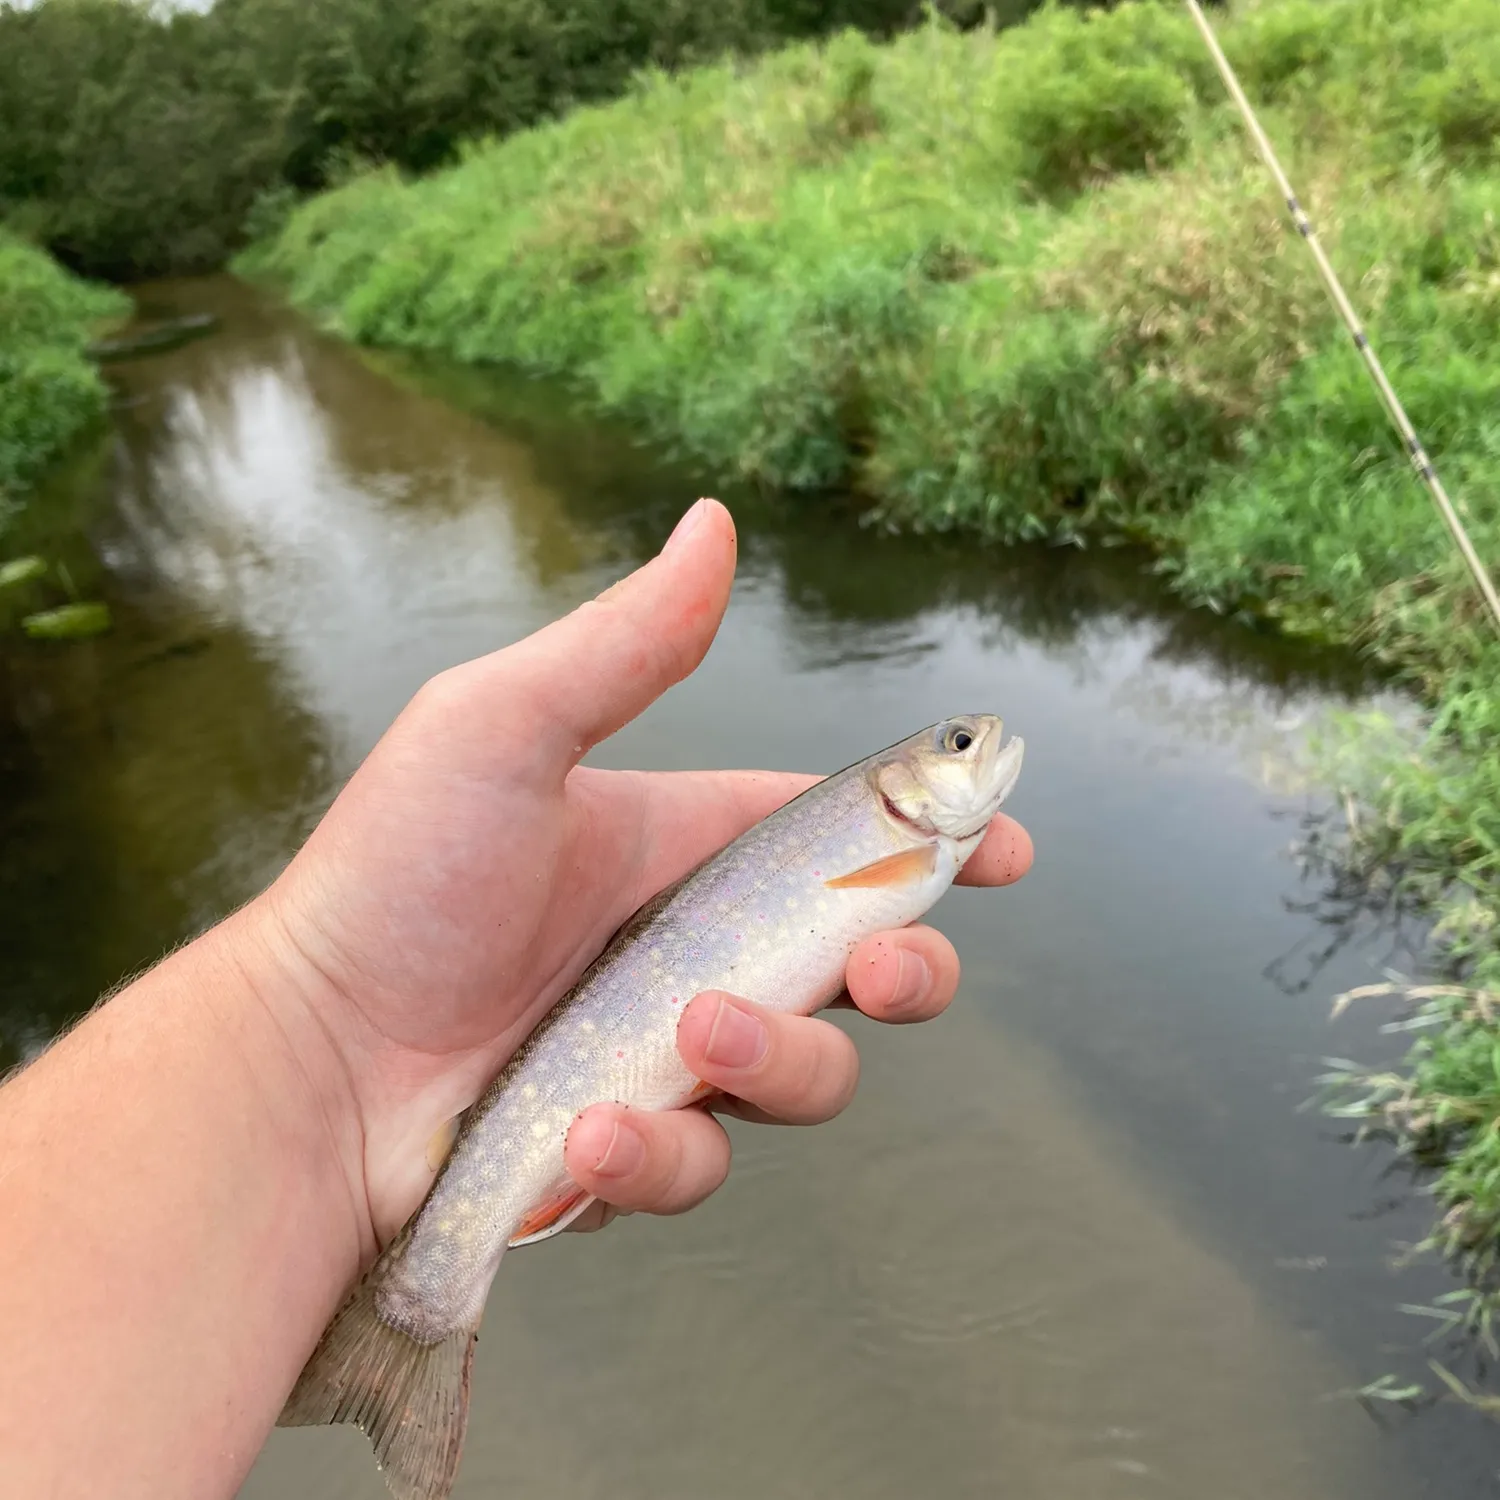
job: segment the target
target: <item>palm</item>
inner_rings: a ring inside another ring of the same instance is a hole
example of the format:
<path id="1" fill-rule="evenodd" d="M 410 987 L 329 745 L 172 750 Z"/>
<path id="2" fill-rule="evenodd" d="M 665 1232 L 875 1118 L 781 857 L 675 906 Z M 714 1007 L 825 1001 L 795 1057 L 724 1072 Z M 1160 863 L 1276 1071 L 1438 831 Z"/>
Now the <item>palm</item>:
<path id="1" fill-rule="evenodd" d="M 337 925 L 320 933 L 319 963 L 383 1042 L 436 1059 L 508 1054 L 574 980 L 626 917 L 647 899 L 809 783 L 809 777 L 751 772 L 656 774 L 575 769 L 560 786 L 502 782 L 480 789 L 480 770 L 466 765 L 403 767 L 407 737 L 442 739 L 420 699 L 366 763 L 307 846 L 309 863 L 363 873 L 336 894 Z"/>
<path id="2" fill-rule="evenodd" d="M 807 777 L 749 773 L 648 774 L 576 768 L 565 779 L 487 778 L 442 726 L 443 709 L 418 698 L 362 767 L 298 858 L 318 874 L 322 910 L 339 914 L 303 945 L 349 1006 L 372 1064 L 366 1091 L 378 1102 L 369 1119 L 366 1161 L 378 1229 L 385 1233 L 403 1221 L 424 1186 L 424 1146 L 434 1130 L 472 1099 L 635 908 L 809 783 Z M 449 748 L 420 760 L 409 753 L 414 742 Z M 351 872 L 329 891 L 327 871 Z"/>

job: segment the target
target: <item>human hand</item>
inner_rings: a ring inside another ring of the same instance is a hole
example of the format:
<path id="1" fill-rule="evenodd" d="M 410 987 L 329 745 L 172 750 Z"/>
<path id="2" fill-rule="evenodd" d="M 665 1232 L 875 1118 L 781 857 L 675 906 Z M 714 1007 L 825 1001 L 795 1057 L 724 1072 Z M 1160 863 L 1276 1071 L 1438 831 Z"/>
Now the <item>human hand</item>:
<path id="1" fill-rule="evenodd" d="M 293 982 L 261 986 L 263 999 L 323 1099 L 330 1139 L 347 1177 L 355 1230 L 367 1259 L 416 1209 L 437 1169 L 428 1144 L 447 1121 L 469 1105 L 633 910 L 817 778 L 762 772 L 640 773 L 581 768 L 579 759 L 699 665 L 726 608 L 736 558 L 733 524 L 723 506 L 704 500 L 690 511 L 658 557 L 564 619 L 510 647 L 442 673 L 422 688 L 349 782 L 307 843 L 262 900 L 278 973 Z M 851 1099 L 859 1070 L 853 1042 L 827 1021 L 769 1013 L 737 997 L 709 994 L 690 1003 L 679 1026 L 679 1051 L 691 1072 L 725 1092 L 712 1108 L 754 1119 L 816 1124 L 837 1114 Z M 566 1165 L 579 1184 L 609 1207 L 671 1214 L 697 1204 L 724 1180 L 729 1140 L 706 1107 L 655 1116 L 601 1104 L 584 1113 L 569 1132 Z M 924 1020 L 944 1010 L 958 986 L 959 960 L 944 936 L 920 926 L 868 938 L 849 959 L 848 997 L 866 1015 L 893 1022 Z M 1001 814 L 961 876 L 966 884 L 1005 885 L 1030 868 L 1031 841 L 1017 823 Z M 610 1211 L 598 1205 L 579 1225 L 594 1228 Z"/>

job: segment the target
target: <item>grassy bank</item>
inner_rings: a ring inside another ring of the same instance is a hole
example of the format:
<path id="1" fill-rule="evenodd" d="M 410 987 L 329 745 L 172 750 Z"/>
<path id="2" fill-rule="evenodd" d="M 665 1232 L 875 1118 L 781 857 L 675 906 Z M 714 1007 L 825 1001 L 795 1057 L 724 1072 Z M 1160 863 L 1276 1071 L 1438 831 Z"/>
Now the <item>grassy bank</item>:
<path id="1" fill-rule="evenodd" d="M 18 522 L 30 488 L 104 412 L 108 392 L 86 350 L 89 340 L 104 326 L 129 314 L 131 301 L 121 292 L 78 280 L 34 247 L 0 233 L 0 635 L 19 622 L 28 634 L 41 637 L 73 636 L 94 633 L 108 622 L 102 606 L 79 603 L 67 574 L 58 579 L 46 558 L 16 555 Z"/>
<path id="2" fill-rule="evenodd" d="M 1340 852 L 1393 900 L 1439 916 L 1441 953 L 1476 987 L 1500 986 L 1500 655 L 1452 551 L 1233 116 L 1188 20 L 1176 5 L 1142 3 L 1091 16 L 1056 10 L 999 36 L 932 27 L 880 47 L 852 34 L 738 66 L 642 81 L 624 101 L 468 151 L 461 165 L 413 184 L 383 170 L 309 203 L 245 260 L 349 337 L 568 375 L 592 399 L 717 470 L 799 490 L 855 487 L 888 525 L 966 529 L 996 539 L 1129 535 L 1155 543 L 1178 588 L 1205 605 L 1277 619 L 1286 629 L 1359 644 L 1405 671 L 1435 709 L 1418 748 L 1371 723 L 1330 754 L 1362 808 Z M 1493 414 L 1500 307 L 1500 43 L 1491 0 L 1264 0 L 1220 24 L 1223 37 L 1450 487 L 1464 497 L 1480 553 L 1500 561 L 1500 425 Z M 1437 996 L 1395 1097 L 1349 1072 L 1345 1104 L 1436 1167 L 1448 1245 L 1487 1271 L 1500 1245 L 1500 1013 L 1467 997 Z"/>
<path id="3" fill-rule="evenodd" d="M 75 279 L 36 248 L 0 233 L 0 522 L 5 504 L 18 502 L 22 492 L 56 460 L 80 431 L 103 415 L 106 399 L 105 384 L 85 353 L 89 341 L 107 322 L 129 315 L 131 303 L 122 293 Z"/>

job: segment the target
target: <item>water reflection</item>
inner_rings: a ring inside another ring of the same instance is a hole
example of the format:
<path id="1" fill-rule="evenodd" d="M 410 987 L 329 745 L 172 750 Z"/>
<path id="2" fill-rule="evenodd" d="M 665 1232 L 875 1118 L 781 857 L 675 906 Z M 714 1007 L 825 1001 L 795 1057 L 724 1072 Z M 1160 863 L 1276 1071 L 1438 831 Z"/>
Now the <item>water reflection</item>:
<path id="1" fill-rule="evenodd" d="M 1485 1462 L 1440 1413 L 1385 1451 L 1357 1407 L 1323 1398 L 1381 1371 L 1417 1337 L 1386 1310 L 1424 1293 L 1385 1269 L 1387 1237 L 1422 1220 L 1407 1207 L 1373 1229 L 1366 1171 L 1293 1109 L 1325 1039 L 1324 1012 L 1267 981 L 1266 965 L 1309 936 L 1276 810 L 1302 813 L 1311 795 L 1293 775 L 1308 727 L 1376 688 L 1348 658 L 1314 655 L 1170 604 L 1136 555 L 989 551 L 952 539 L 892 539 L 861 528 L 842 506 L 732 493 L 744 562 L 725 627 L 703 669 L 596 754 L 600 762 L 664 768 L 740 764 L 832 769 L 949 712 L 994 706 L 1029 740 L 1028 770 L 1015 801 L 1042 851 L 1033 877 L 1004 895 L 956 892 L 938 917 L 966 957 L 964 1003 L 920 1035 L 862 1035 L 866 1081 L 852 1114 L 824 1132 L 739 1132 L 736 1182 L 714 1205 L 682 1222 L 625 1224 L 602 1244 L 571 1239 L 508 1261 L 486 1325 L 463 1493 L 529 1488 L 550 1496 L 951 1495 L 1376 1497 L 1461 1492 Z M 605 423 L 581 423 L 551 389 L 387 354 L 351 353 L 231 281 L 155 287 L 152 313 L 216 312 L 220 334 L 111 369 L 122 393 L 110 477 L 90 541 L 107 565 L 119 631 L 75 654 L 24 663 L 26 712 L 0 738 L 8 785 L 0 876 L 4 1046 L 24 1050 L 122 974 L 248 895 L 271 874 L 409 695 L 432 671 L 521 637 L 651 553 L 704 482 L 660 463 Z M 350 1434 L 278 1433 L 245 1491 L 249 1497 L 379 1495 L 362 1440 Z M 1367 979 L 1372 955 L 1356 944 L 1328 960 L 1328 989 Z"/>
<path id="2" fill-rule="evenodd" d="M 862 525 L 847 499 L 811 501 L 717 488 L 734 509 L 742 534 L 741 590 L 767 586 L 791 616 L 792 666 L 805 673 L 863 663 L 909 666 L 946 646 L 960 630 L 995 660 L 1023 645 L 1045 650 L 1049 671 L 1069 674 L 1076 688 L 1107 688 L 1108 709 L 1172 731 L 1148 753 L 1171 760 L 1183 739 L 1231 749 L 1264 787 L 1291 795 L 1309 789 L 1302 748 L 1332 707 L 1373 701 L 1395 713 L 1407 712 L 1368 664 L 1345 652 L 1291 643 L 1273 633 L 1184 607 L 1164 592 L 1148 555 L 1135 549 L 995 548 L 956 538 L 892 538 Z M 537 454 L 538 470 L 575 523 L 608 536 L 626 560 L 639 563 L 655 553 L 679 514 L 683 496 L 711 486 L 700 476 L 684 476 L 676 494 L 664 494 L 659 461 L 601 423 L 598 443 L 574 442 L 552 389 L 501 373 L 458 368 L 416 354 L 364 352 L 366 364 L 525 436 Z"/>
<path id="3" fill-rule="evenodd" d="M 607 533 L 629 560 L 639 563 L 656 552 L 680 513 L 682 496 L 708 487 L 734 505 L 747 566 L 752 573 L 773 573 L 781 596 L 800 616 L 845 624 L 900 622 L 966 605 L 983 617 L 998 648 L 1017 638 L 1048 648 L 1066 646 L 1088 629 L 1106 638 L 1143 626 L 1150 633 L 1152 654 L 1162 662 L 1202 667 L 1226 685 L 1247 681 L 1275 690 L 1363 697 L 1376 682 L 1370 667 L 1347 653 L 1290 643 L 1274 634 L 1176 604 L 1155 579 L 1150 557 L 1136 549 L 997 548 L 954 537 L 893 538 L 861 524 L 851 501 L 837 496 L 811 501 L 711 485 L 706 477 L 682 471 L 675 492 L 663 487 L 660 457 L 630 442 L 628 428 L 597 422 L 595 442 L 580 442 L 554 388 L 497 371 L 455 367 L 415 353 L 360 351 L 365 365 L 496 423 L 531 444 L 538 473 L 576 524 Z"/>

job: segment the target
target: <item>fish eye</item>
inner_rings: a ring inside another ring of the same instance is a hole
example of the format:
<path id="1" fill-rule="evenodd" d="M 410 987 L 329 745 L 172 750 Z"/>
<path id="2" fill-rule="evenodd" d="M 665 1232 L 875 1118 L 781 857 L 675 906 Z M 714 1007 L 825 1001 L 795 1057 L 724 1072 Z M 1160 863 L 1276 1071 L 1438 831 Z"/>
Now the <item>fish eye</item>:
<path id="1" fill-rule="evenodd" d="M 944 743 L 946 748 L 953 752 L 960 753 L 967 750 L 974 742 L 973 734 L 966 728 L 961 726 L 950 726 L 944 736 Z"/>

